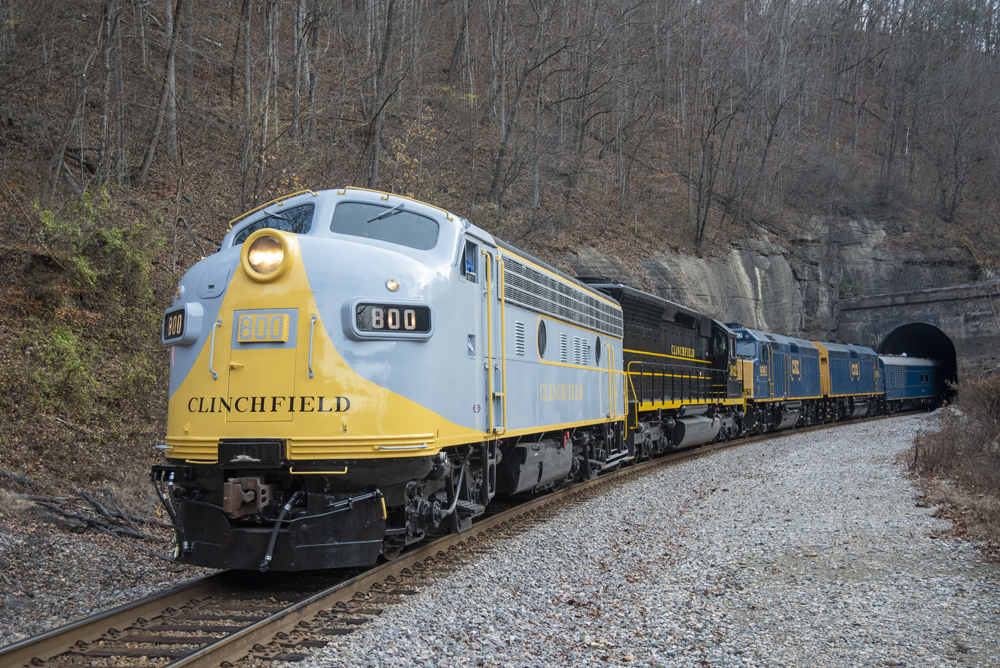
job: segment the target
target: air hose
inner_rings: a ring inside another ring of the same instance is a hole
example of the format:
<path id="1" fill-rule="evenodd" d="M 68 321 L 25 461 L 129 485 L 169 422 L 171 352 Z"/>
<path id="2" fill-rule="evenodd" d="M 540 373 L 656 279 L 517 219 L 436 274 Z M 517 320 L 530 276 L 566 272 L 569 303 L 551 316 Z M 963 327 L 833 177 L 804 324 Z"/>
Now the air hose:
<path id="1" fill-rule="evenodd" d="M 275 546 L 278 533 L 281 525 L 285 518 L 297 501 L 302 492 L 297 490 L 292 496 L 284 505 L 281 510 L 273 528 L 265 557 L 258 568 L 262 573 L 267 571 L 271 562 Z"/>

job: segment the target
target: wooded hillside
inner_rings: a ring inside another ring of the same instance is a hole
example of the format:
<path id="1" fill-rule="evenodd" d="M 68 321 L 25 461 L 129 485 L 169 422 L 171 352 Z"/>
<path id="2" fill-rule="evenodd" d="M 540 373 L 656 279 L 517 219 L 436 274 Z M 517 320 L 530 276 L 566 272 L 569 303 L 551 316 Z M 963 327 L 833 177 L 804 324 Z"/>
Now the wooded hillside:
<path id="1" fill-rule="evenodd" d="M 998 49 L 1000 4 L 997 0 L 792 1 L 588 0 L 154 0 L 0 0 L 0 223 L 9 247 L 2 273 L 2 348 L 0 445 L 29 444 L 27 448 L 0 448 L 0 465 L 50 468 L 56 446 L 67 468 L 81 473 L 116 460 L 103 445 L 125 441 L 146 447 L 161 436 L 165 364 L 154 333 L 178 274 L 220 241 L 229 218 L 278 195 L 305 188 L 357 185 L 406 194 L 454 210 L 502 237 L 540 252 L 585 237 L 649 253 L 666 244 L 704 253 L 753 224 L 784 235 L 810 215 L 864 216 L 885 221 L 893 242 L 963 245 L 985 269 L 999 264 L 1000 161 Z"/>
<path id="2" fill-rule="evenodd" d="M 844 2 L 633 0 L 358 0 L 128 1 L 7 0 L 0 5 L 0 105 L 8 182 L 22 197 L 57 203 L 88 188 L 179 190 L 191 200 L 183 212 L 193 226 L 215 211 L 232 215 L 288 188 L 354 184 L 440 200 L 466 214 L 485 204 L 499 220 L 558 223 L 577 214 L 574 205 L 596 194 L 602 203 L 617 205 L 616 218 L 657 220 L 667 212 L 698 247 L 712 226 L 779 216 L 788 207 L 808 213 L 862 214 L 901 219 L 933 229 L 966 216 L 977 220 L 973 233 L 996 223 L 1000 151 L 995 135 L 1000 90 L 996 64 L 1000 11 L 995 0 Z"/>

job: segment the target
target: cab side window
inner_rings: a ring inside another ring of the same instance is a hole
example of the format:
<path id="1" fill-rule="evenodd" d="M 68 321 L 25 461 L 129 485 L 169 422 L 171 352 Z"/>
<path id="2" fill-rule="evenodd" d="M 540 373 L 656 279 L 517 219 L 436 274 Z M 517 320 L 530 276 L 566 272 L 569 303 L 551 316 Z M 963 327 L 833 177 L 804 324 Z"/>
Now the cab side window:
<path id="1" fill-rule="evenodd" d="M 460 274 L 470 282 L 477 282 L 478 268 L 478 245 L 471 241 L 466 241 L 464 248 L 463 255 L 460 261 Z"/>
<path id="2" fill-rule="evenodd" d="M 713 343 L 712 347 L 713 351 L 713 355 L 719 357 L 726 356 L 728 343 L 727 338 L 723 333 L 717 332 L 713 335 Z"/>

